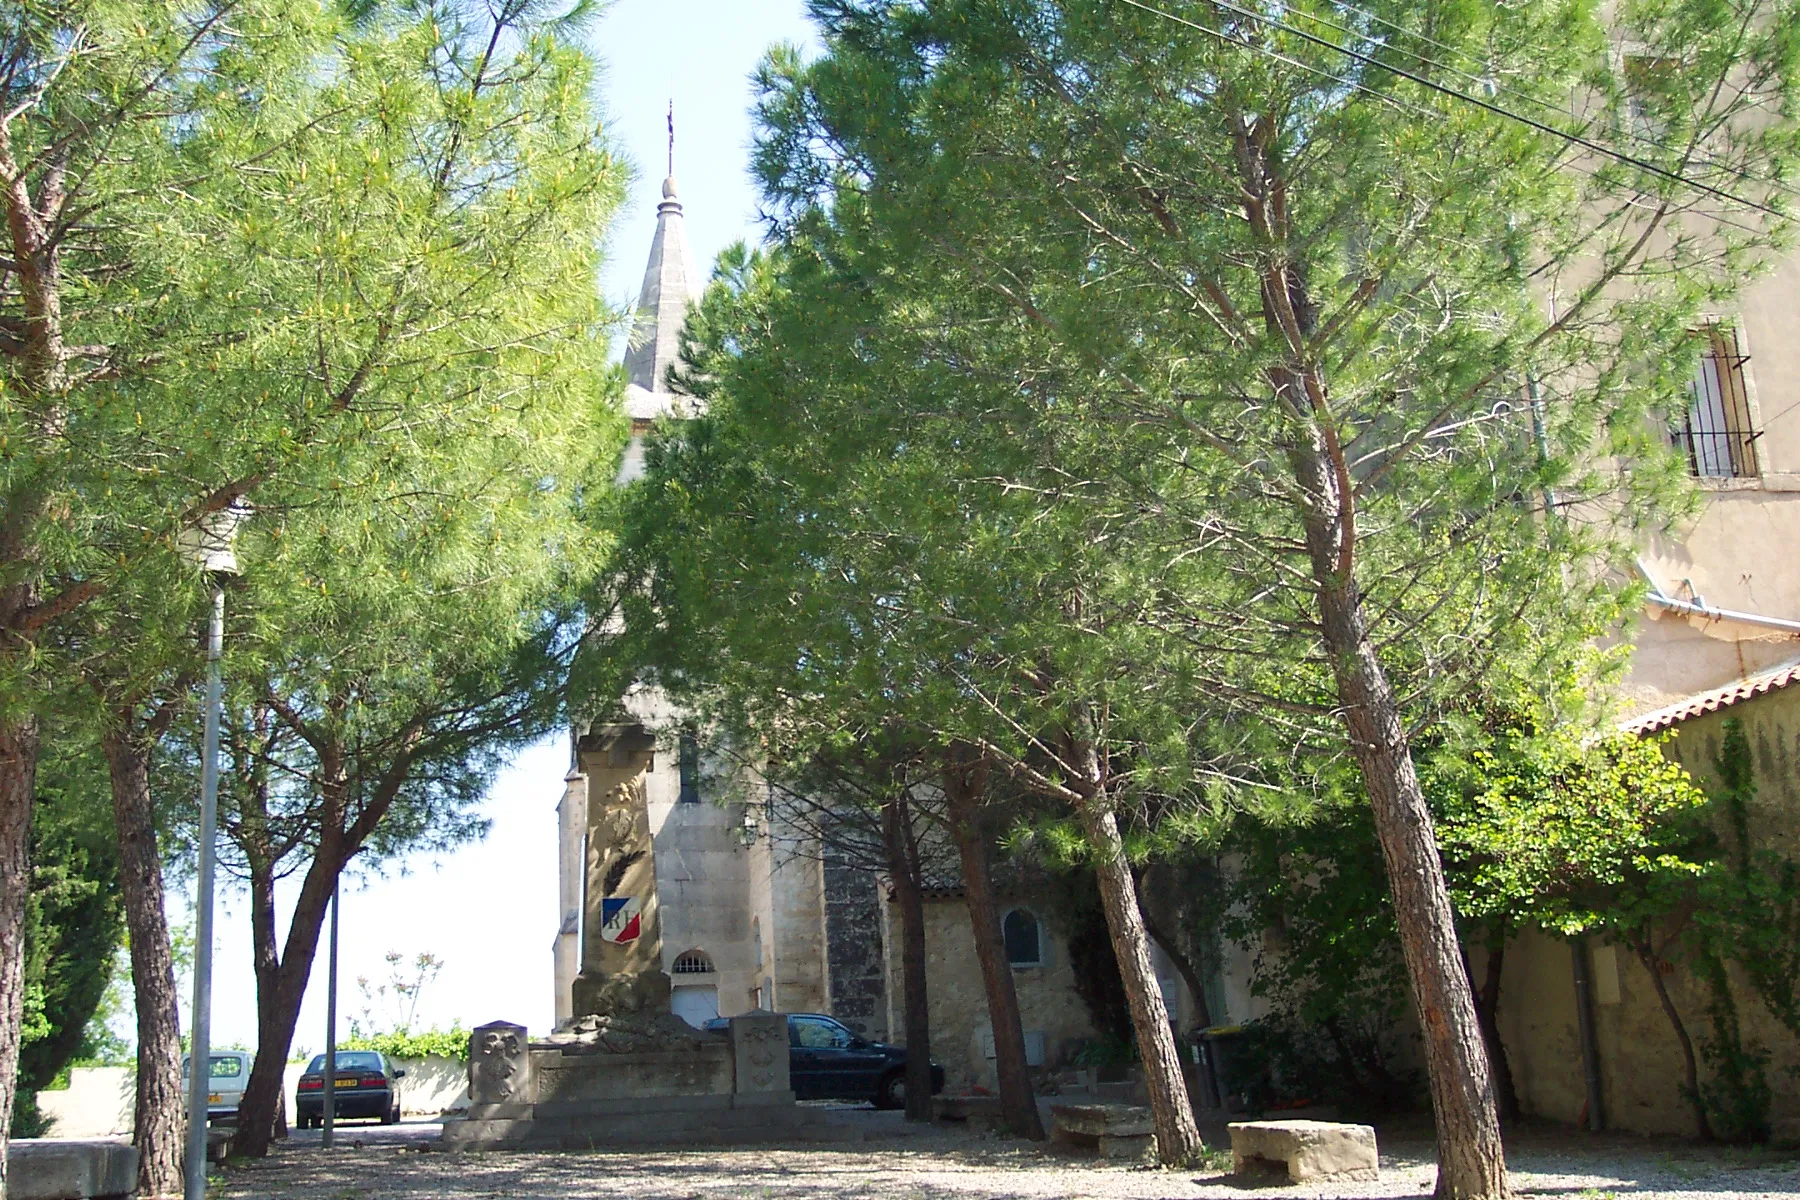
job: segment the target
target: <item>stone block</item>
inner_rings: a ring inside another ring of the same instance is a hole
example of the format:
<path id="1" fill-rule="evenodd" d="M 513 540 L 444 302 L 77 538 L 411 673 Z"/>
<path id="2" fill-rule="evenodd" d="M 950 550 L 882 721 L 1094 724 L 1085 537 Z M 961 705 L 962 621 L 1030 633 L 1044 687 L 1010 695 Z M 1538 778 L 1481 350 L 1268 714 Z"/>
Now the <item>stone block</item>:
<path id="1" fill-rule="evenodd" d="M 787 1018 L 782 1015 L 758 1010 L 730 1018 L 729 1026 L 734 1066 L 734 1091 L 738 1093 L 777 1093 L 790 1091 L 789 1064 L 789 1039 Z"/>
<path id="2" fill-rule="evenodd" d="M 731 1050 L 722 1037 L 715 1043 L 684 1051 L 658 1051 L 625 1054 L 575 1053 L 542 1048 L 531 1051 L 532 1096 L 537 1104 L 705 1095 L 729 1096 L 733 1087 L 733 1066 Z"/>
<path id="3" fill-rule="evenodd" d="M 469 1120 L 509 1120 L 528 1119 L 533 1116 L 535 1105 L 528 1103 L 512 1103 L 492 1104 L 470 1104 L 462 1113 Z"/>
<path id="4" fill-rule="evenodd" d="M 1295 1184 L 1322 1179 L 1369 1181 L 1378 1180 L 1378 1156 L 1374 1130 L 1371 1126 L 1304 1120 L 1233 1122 L 1229 1126 L 1235 1173 L 1251 1181 L 1273 1175 Z"/>
<path id="5" fill-rule="evenodd" d="M 470 1033 L 469 1073 L 471 1104 L 489 1104 L 529 1103 L 533 1098 L 529 1042 L 525 1026 L 497 1020 L 477 1028 Z"/>
<path id="6" fill-rule="evenodd" d="M 92 1200 L 130 1197 L 136 1190 L 139 1154 L 129 1143 L 109 1140 L 23 1139 L 11 1141 L 7 1155 L 7 1194 L 10 1200 Z"/>
<path id="7" fill-rule="evenodd" d="M 1057 1142 L 1093 1151 L 1099 1158 L 1138 1160 L 1153 1156 L 1155 1149 L 1152 1112 L 1146 1107 L 1119 1104 L 1052 1105 L 1052 1136 Z"/>
<path id="8" fill-rule="evenodd" d="M 1057 1130 L 1091 1137 L 1112 1136 L 1146 1136 L 1154 1133 L 1153 1118 L 1150 1108 L 1118 1104 L 1082 1104 L 1078 1105 L 1054 1105 L 1051 1110 L 1054 1125 Z"/>

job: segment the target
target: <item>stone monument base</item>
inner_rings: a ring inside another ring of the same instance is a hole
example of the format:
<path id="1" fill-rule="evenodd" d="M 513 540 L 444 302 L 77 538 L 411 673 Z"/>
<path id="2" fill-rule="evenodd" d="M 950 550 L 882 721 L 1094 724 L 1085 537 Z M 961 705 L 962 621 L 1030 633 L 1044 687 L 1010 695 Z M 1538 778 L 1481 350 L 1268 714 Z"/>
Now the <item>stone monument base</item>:
<path id="1" fill-rule="evenodd" d="M 741 1103 L 737 1096 L 650 1097 L 642 1100 L 557 1103 L 525 1106 L 473 1105 L 465 1119 L 443 1123 L 442 1144 L 452 1150 L 539 1149 L 573 1150 L 679 1142 L 715 1145 L 748 1144 L 811 1139 L 825 1134 L 821 1112 L 796 1106 L 791 1092 L 761 1103 Z"/>
<path id="2" fill-rule="evenodd" d="M 821 1112 L 797 1107 L 788 1074 L 787 1018 L 759 1011 L 730 1019 L 729 1032 L 701 1032 L 667 1014 L 586 1018 L 543 1041 L 527 1041 L 523 1027 L 497 1022 L 471 1033 L 470 1076 L 471 1107 L 461 1119 L 444 1121 L 441 1141 L 447 1149 L 580 1149 L 620 1145 L 675 1142 L 734 1144 L 806 1139 L 826 1133 Z"/>

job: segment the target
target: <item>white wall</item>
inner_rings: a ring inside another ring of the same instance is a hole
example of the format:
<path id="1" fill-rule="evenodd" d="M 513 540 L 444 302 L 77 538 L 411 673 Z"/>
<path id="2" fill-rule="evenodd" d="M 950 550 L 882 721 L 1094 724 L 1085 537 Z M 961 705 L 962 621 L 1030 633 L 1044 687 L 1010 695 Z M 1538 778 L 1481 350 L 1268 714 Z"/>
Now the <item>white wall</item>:
<path id="1" fill-rule="evenodd" d="M 135 1070 L 122 1067 L 72 1068 L 69 1088 L 37 1092 L 40 1110 L 55 1121 L 50 1136 L 65 1138 L 95 1138 L 131 1135 L 134 1126 Z M 460 1060 L 434 1056 L 424 1059 L 392 1059 L 394 1066 L 407 1072 L 399 1087 L 402 1116 L 433 1118 L 447 1112 L 465 1110 L 469 1102 L 465 1062 Z M 304 1064 L 289 1063 L 284 1073 L 283 1091 L 292 1117 L 293 1095 Z"/>

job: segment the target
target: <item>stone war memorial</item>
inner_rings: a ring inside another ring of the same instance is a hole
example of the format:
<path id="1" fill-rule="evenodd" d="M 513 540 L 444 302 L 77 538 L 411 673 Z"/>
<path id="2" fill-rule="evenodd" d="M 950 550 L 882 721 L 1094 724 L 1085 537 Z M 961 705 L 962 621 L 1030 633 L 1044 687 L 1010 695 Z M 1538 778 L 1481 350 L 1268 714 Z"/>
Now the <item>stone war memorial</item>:
<path id="1" fill-rule="evenodd" d="M 597 730 L 589 818 L 587 919 L 573 991 L 575 1014 L 548 1037 L 532 1040 L 523 1026 L 498 1020 L 472 1031 L 469 1058 L 470 1106 L 464 1119 L 445 1122 L 441 1140 L 452 1149 L 572 1148 L 667 1140 L 735 1142 L 802 1138 L 818 1117 L 797 1105 L 790 1085 L 786 1018 L 760 1009 L 731 1017 L 725 1030 L 698 1029 L 671 1011 L 672 982 L 663 965 L 653 852 L 644 786 L 655 742 L 639 725 Z"/>

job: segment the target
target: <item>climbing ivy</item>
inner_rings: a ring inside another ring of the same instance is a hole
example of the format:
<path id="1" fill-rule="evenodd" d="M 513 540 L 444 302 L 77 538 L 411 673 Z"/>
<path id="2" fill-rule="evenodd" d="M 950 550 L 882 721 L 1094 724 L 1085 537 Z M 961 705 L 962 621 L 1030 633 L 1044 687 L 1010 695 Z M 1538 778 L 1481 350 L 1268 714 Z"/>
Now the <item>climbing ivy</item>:
<path id="1" fill-rule="evenodd" d="M 1741 719 L 1733 717 L 1724 722 L 1720 747 L 1712 762 L 1719 781 L 1715 796 L 1728 835 L 1724 849 L 1725 869 L 1707 882 L 1699 921 L 1709 941 L 1729 949 L 1729 957 L 1772 1015 L 1796 1036 L 1800 1038 L 1800 863 L 1774 850 L 1754 845 L 1750 835 L 1751 809 L 1757 793 L 1751 745 Z"/>

